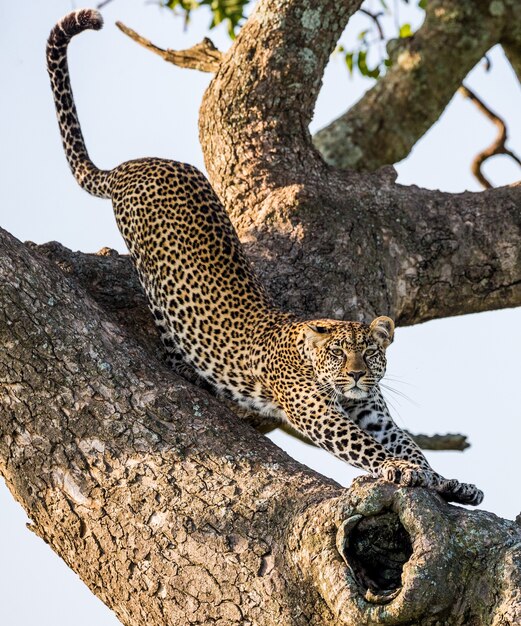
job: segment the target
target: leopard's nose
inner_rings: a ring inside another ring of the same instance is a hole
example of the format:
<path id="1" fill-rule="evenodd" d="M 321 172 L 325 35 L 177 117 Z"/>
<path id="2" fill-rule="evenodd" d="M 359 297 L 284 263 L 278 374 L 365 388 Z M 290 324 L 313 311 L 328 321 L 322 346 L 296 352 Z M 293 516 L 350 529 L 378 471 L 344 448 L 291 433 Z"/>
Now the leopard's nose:
<path id="1" fill-rule="evenodd" d="M 360 371 L 349 371 L 347 375 L 353 378 L 355 382 L 359 382 L 357 381 L 367 372 L 364 370 Z"/>

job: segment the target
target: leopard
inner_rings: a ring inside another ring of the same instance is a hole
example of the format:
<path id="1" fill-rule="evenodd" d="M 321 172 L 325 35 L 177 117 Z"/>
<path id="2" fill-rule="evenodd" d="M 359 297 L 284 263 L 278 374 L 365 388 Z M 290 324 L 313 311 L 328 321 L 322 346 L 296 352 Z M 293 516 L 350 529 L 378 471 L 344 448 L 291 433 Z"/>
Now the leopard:
<path id="1" fill-rule="evenodd" d="M 390 317 L 381 314 L 369 323 L 328 319 L 305 319 L 278 307 L 252 268 L 226 210 L 205 176 L 195 166 L 165 159 L 149 157 L 127 161 L 110 170 L 97 169 L 88 154 L 74 101 L 66 55 L 71 38 L 86 30 L 100 30 L 104 23 L 98 10 L 79 9 L 67 15 L 52 28 L 47 45 L 47 65 L 65 156 L 79 186 L 94 196 L 112 200 L 115 218 L 145 293 L 170 365 L 177 370 L 189 369 L 220 398 L 291 428 L 308 440 L 373 477 L 404 487 L 427 487 L 439 493 L 445 500 L 472 505 L 480 504 L 484 495 L 475 485 L 446 479 L 433 469 L 413 439 L 393 421 L 379 385 L 386 371 L 386 351 L 394 337 L 394 323 Z"/>

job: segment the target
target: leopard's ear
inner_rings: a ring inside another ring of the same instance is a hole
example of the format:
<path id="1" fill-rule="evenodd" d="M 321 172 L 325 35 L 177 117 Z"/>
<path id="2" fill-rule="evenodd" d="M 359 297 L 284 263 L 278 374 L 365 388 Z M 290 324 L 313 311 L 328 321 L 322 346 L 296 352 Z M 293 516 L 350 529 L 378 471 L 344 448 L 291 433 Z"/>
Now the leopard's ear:
<path id="1" fill-rule="evenodd" d="M 394 330 L 395 326 L 393 320 L 385 316 L 380 316 L 373 320 L 370 325 L 371 336 L 384 348 L 386 348 L 392 343 L 394 335 Z"/>
<path id="2" fill-rule="evenodd" d="M 315 346 L 319 346 L 323 344 L 327 340 L 330 333 L 331 329 L 325 326 L 320 325 L 320 323 L 310 322 L 306 322 L 304 329 L 304 334 L 306 339 L 311 345 Z"/>

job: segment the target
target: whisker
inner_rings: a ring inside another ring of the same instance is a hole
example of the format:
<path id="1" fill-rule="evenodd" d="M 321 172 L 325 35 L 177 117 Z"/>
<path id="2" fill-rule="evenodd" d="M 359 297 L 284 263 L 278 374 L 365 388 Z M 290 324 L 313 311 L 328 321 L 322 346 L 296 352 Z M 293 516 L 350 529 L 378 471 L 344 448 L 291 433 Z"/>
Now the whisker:
<path id="1" fill-rule="evenodd" d="M 339 395 L 338 391 L 334 387 L 332 381 L 324 381 L 322 382 L 317 382 L 316 387 L 319 392 L 325 392 L 329 396 L 326 407 L 326 412 L 329 412 L 334 402 L 338 399 Z"/>
<path id="2" fill-rule="evenodd" d="M 387 384 L 380 381 L 379 385 L 385 389 L 396 395 L 408 400 L 412 400 L 406 394 L 401 391 L 394 388 Z"/>
<path id="3" fill-rule="evenodd" d="M 394 394 L 399 397 L 404 399 L 408 401 L 415 406 L 418 407 L 421 405 L 406 394 L 380 381 L 379 385 L 388 391 Z"/>

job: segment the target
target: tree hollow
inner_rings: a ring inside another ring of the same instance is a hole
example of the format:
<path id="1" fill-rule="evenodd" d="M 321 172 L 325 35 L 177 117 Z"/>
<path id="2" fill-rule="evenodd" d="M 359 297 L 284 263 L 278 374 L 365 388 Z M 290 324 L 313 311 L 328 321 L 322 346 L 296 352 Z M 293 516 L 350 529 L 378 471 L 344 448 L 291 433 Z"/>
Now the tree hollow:
<path id="1" fill-rule="evenodd" d="M 345 546 L 343 555 L 361 589 L 363 597 L 380 603 L 384 603 L 393 599 L 402 586 L 402 574 L 404 565 L 410 558 L 413 552 L 411 541 L 408 533 L 400 521 L 399 517 L 393 512 L 385 512 L 376 516 L 364 517 L 353 527 Z"/>

